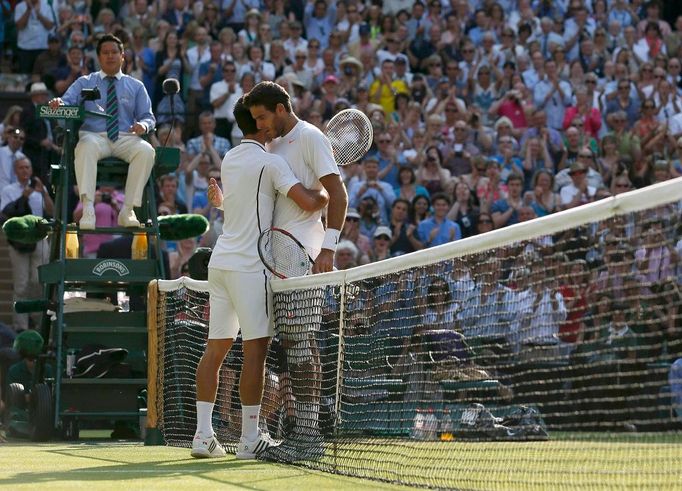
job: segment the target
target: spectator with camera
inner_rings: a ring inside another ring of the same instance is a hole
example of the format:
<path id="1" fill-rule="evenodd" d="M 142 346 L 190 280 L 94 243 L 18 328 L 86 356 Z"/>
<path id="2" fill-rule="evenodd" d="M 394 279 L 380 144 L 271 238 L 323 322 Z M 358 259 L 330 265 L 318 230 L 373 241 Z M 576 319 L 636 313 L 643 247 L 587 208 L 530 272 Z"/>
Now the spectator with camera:
<path id="1" fill-rule="evenodd" d="M 363 162 L 363 168 L 365 176 L 365 180 L 359 180 L 350 185 L 349 192 L 349 205 L 352 207 L 360 208 L 360 204 L 365 198 L 370 197 L 376 202 L 381 223 L 385 224 L 389 223 L 389 217 L 391 205 L 395 199 L 395 194 L 391 185 L 379 179 L 379 164 L 378 159 L 374 156 L 367 156 Z"/>
<path id="2" fill-rule="evenodd" d="M 14 170 L 17 180 L 0 190 L 0 208 L 1 212 L 0 221 L 4 221 L 10 218 L 31 215 L 42 217 L 53 214 L 54 204 L 41 180 L 33 174 L 31 161 L 23 155 L 18 157 L 14 163 Z M 38 266 L 47 263 L 49 253 L 47 238 L 36 243 L 25 244 L 9 240 L 14 292 L 14 301 L 23 300 L 33 298 L 38 294 L 40 286 L 38 280 Z M 30 328 L 28 314 L 18 314 L 14 312 L 13 317 L 13 328 L 18 332 Z"/>

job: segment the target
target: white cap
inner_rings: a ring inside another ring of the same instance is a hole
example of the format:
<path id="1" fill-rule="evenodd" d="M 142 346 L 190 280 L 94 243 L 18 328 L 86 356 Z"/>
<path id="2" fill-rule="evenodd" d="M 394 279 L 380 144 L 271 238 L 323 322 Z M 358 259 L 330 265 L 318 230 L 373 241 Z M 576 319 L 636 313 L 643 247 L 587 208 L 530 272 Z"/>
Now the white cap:
<path id="1" fill-rule="evenodd" d="M 374 239 L 375 238 L 381 235 L 385 235 L 389 237 L 389 239 L 392 239 L 392 232 L 390 228 L 386 226 L 378 226 L 373 235 Z"/>

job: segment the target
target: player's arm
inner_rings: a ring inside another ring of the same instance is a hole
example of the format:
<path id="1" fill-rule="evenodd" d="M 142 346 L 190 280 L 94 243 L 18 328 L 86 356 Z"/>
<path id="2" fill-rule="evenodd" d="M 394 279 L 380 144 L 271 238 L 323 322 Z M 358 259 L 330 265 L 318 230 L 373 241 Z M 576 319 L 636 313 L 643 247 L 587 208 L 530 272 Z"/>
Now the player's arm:
<path id="1" fill-rule="evenodd" d="M 327 215 L 327 229 L 320 254 L 315 260 L 312 270 L 313 274 L 332 271 L 333 265 L 334 254 L 340 231 L 344 224 L 346 212 L 348 204 L 348 198 L 344 184 L 339 174 L 329 174 L 319 178 L 319 179 L 329 196 L 329 201 Z"/>
<path id="2" fill-rule="evenodd" d="M 325 189 L 317 190 L 312 190 L 305 188 L 300 182 L 291 187 L 286 196 L 291 199 L 303 210 L 309 212 L 315 212 L 325 207 L 329 201 L 329 195 Z"/>

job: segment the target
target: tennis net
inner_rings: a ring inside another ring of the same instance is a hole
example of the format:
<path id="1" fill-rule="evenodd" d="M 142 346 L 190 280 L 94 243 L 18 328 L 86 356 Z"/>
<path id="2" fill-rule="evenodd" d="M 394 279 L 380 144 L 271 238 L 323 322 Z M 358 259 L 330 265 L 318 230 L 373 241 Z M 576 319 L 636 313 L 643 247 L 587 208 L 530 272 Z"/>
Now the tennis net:
<path id="1" fill-rule="evenodd" d="M 270 458 L 348 475 L 421 486 L 465 489 L 579 487 L 673 488 L 682 476 L 678 380 L 675 375 L 682 358 L 681 234 L 682 183 L 679 179 L 565 212 L 431 249 L 358 268 L 273 283 L 277 335 L 268 359 L 268 379 L 262 424 L 285 443 Z M 167 443 L 189 447 L 194 429 L 194 375 L 207 333 L 206 283 L 183 280 L 158 283 L 158 299 L 149 301 L 157 333 L 150 337 L 150 353 L 156 349 L 156 373 L 150 373 L 149 405 L 156 404 L 150 424 L 160 428 Z M 224 366 L 214 420 L 220 440 L 231 446 L 238 437 L 239 405 L 233 388 L 236 356 Z"/>

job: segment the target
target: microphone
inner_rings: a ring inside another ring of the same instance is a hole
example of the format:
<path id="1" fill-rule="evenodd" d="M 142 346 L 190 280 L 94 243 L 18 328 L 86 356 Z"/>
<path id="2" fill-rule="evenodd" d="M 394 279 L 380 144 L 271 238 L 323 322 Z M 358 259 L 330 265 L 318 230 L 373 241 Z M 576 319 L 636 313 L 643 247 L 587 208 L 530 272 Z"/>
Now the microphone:
<path id="1" fill-rule="evenodd" d="M 164 94 L 168 95 L 172 95 L 177 94 L 180 90 L 180 85 L 178 80 L 174 78 L 170 78 L 163 81 L 162 87 Z"/>
<path id="2" fill-rule="evenodd" d="M 178 80 L 174 78 L 170 78 L 163 81 L 162 85 L 162 89 L 165 95 L 169 96 L 170 100 L 171 122 L 171 129 L 168 134 L 162 146 L 166 146 L 171 133 L 173 132 L 175 122 L 174 105 L 174 99 L 175 95 L 179 93 L 180 89 L 180 84 Z"/>
<path id="3" fill-rule="evenodd" d="M 172 241 L 177 241 L 197 237 L 206 233 L 209 228 L 209 222 L 203 215 L 195 214 L 178 214 L 176 215 L 168 215 L 158 217 L 159 232 L 161 240 Z"/>

